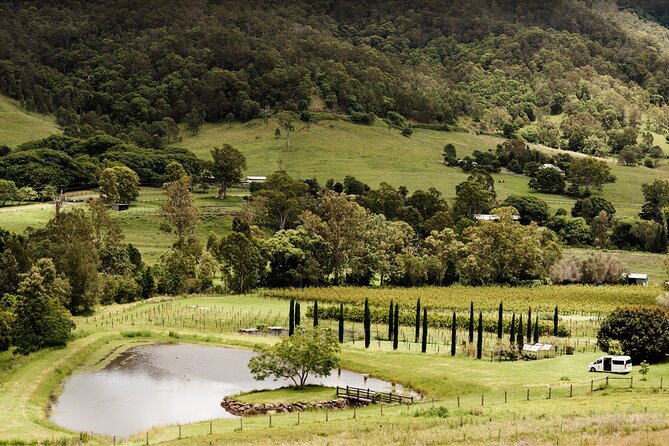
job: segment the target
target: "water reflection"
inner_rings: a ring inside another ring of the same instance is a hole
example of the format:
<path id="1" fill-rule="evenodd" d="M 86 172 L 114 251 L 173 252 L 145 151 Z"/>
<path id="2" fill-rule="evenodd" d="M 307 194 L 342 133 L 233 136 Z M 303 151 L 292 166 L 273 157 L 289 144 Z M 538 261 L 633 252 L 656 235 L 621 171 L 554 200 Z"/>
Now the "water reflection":
<path id="1" fill-rule="evenodd" d="M 246 365 L 254 353 L 248 350 L 183 344 L 138 346 L 126 351 L 101 371 L 76 373 L 65 382 L 63 393 L 52 407 L 51 421 L 74 431 L 83 431 L 125 437 L 148 429 L 153 426 L 186 423 L 215 418 L 229 418 L 234 417 L 220 408 L 222 397 L 244 391 L 282 387 L 288 385 L 288 381 L 278 380 L 255 381 Z M 379 391 L 391 391 L 391 383 L 344 370 L 325 378 L 312 378 L 309 383 L 333 386 L 351 386 L 368 388 Z M 397 392 L 402 390 L 400 386 L 396 386 Z"/>

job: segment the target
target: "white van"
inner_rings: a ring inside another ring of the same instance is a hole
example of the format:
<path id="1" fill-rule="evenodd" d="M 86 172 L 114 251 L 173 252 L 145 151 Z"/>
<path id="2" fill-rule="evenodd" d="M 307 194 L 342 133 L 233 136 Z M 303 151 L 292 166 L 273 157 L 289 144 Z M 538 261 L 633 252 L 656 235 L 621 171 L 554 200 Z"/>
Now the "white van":
<path id="1" fill-rule="evenodd" d="M 618 356 L 609 355 L 601 357 L 588 365 L 588 367 L 590 372 L 602 372 L 626 374 L 632 372 L 632 364 L 630 356 Z"/>

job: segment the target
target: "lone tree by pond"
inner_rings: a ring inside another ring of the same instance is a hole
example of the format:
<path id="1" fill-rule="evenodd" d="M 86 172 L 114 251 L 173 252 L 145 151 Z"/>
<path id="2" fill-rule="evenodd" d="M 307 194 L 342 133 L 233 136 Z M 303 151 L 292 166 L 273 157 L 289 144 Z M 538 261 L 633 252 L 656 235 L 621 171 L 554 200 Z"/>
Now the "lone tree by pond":
<path id="1" fill-rule="evenodd" d="M 253 350 L 258 354 L 248 362 L 248 366 L 255 379 L 260 381 L 273 376 L 275 381 L 282 378 L 291 380 L 298 389 L 303 389 L 309 376 L 326 377 L 330 375 L 331 371 L 339 366 L 339 357 L 340 349 L 336 335 L 331 329 L 322 328 L 305 329 L 301 327 L 296 327 L 293 336 L 284 338 L 278 343 L 272 346 L 257 345 Z"/>

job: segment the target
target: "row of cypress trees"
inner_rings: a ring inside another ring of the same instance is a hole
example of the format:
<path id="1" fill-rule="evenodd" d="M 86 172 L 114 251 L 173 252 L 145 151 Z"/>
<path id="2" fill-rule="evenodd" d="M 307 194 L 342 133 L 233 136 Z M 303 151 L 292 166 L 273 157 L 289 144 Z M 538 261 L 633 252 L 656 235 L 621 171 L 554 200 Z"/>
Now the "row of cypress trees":
<path id="1" fill-rule="evenodd" d="M 399 305 L 391 301 L 389 306 L 388 321 L 388 339 L 392 341 L 394 350 L 397 350 L 399 343 Z M 523 315 L 521 314 L 516 328 L 516 316 L 513 312 L 511 324 L 509 340 L 511 344 L 517 344 L 521 349 L 525 339 L 523 323 Z M 301 314 L 299 302 L 291 298 L 289 312 L 289 336 L 293 334 L 296 326 L 300 325 Z M 365 348 L 369 347 L 371 340 L 371 316 L 368 297 L 364 304 L 364 312 L 363 319 Z M 527 340 L 533 339 L 534 343 L 539 342 L 539 332 L 538 315 L 532 325 L 532 310 L 529 306 L 526 327 Z M 424 354 L 427 350 L 428 330 L 427 308 L 423 308 L 421 350 Z M 482 312 L 479 310 L 477 333 L 477 359 L 481 359 L 482 355 L 483 335 Z M 416 304 L 415 333 L 415 342 L 419 342 L 421 323 L 421 304 L 419 298 Z M 338 332 L 339 343 L 344 343 L 344 305 L 340 302 Z M 457 339 L 456 324 L 456 313 L 454 310 L 452 324 L 451 355 L 455 356 Z M 472 300 L 470 304 L 469 331 L 469 344 L 474 342 L 474 305 Z M 497 337 L 500 341 L 503 336 L 503 302 L 499 303 L 498 314 Z M 553 320 L 554 324 L 553 335 L 558 336 L 558 308 L 556 305 Z M 314 301 L 313 322 L 314 327 L 318 326 L 318 301 Z"/>

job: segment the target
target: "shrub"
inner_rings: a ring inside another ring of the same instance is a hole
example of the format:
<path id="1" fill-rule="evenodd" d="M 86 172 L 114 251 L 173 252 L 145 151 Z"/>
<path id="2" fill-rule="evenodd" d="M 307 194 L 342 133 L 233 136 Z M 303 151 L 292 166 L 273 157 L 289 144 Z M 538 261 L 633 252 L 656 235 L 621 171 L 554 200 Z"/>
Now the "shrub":
<path id="1" fill-rule="evenodd" d="M 402 135 L 406 137 L 410 137 L 413 133 L 413 130 L 409 127 L 405 127 L 402 131 Z"/>
<path id="2" fill-rule="evenodd" d="M 439 406 L 426 409 L 421 409 L 414 412 L 414 417 L 428 417 L 449 418 L 449 412 L 447 408 L 442 406 Z"/>
<path id="3" fill-rule="evenodd" d="M 634 363 L 639 363 L 643 360 L 654 362 L 664 360 L 669 352 L 669 313 L 658 307 L 620 307 L 610 314 L 602 324 L 597 336 L 598 345 L 603 350 L 609 352 L 611 348 L 611 341 L 616 340 L 620 342 L 623 352 L 631 356 Z"/>

